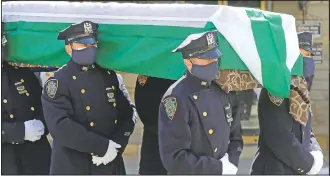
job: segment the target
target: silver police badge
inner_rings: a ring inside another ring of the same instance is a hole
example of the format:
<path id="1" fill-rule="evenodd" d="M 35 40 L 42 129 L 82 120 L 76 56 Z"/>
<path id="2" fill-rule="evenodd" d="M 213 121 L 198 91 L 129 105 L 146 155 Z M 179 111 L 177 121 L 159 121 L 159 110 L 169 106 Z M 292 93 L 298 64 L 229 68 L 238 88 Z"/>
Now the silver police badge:
<path id="1" fill-rule="evenodd" d="M 165 99 L 164 98 L 163 102 L 165 109 L 166 112 L 169 119 L 172 120 L 173 120 L 174 117 L 177 109 L 177 102 L 175 97 L 169 97 Z"/>
<path id="2" fill-rule="evenodd" d="M 58 87 L 58 80 L 56 79 L 48 79 L 46 83 L 45 82 L 45 87 L 47 95 L 49 98 L 53 98 L 57 95 L 56 94 Z"/>
<path id="3" fill-rule="evenodd" d="M 93 25 L 89 22 L 85 22 L 84 25 L 84 30 L 86 34 L 88 34 L 93 33 L 92 26 Z"/>
<path id="4" fill-rule="evenodd" d="M 208 45 L 213 45 L 211 44 L 215 43 L 215 39 L 214 38 L 213 33 L 208 33 L 206 36 L 207 41 Z"/>

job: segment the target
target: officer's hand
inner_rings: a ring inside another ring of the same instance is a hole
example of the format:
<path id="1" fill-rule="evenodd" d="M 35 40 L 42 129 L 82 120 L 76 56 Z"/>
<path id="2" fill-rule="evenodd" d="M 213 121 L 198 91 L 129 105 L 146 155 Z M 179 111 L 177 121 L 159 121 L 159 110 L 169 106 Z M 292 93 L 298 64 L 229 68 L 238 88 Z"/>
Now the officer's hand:
<path id="1" fill-rule="evenodd" d="M 44 127 L 41 121 L 33 119 L 33 120 L 26 121 L 24 122 L 25 128 L 25 135 L 24 139 L 29 141 L 34 142 L 40 139 L 41 137 L 44 133 Z"/>
<path id="2" fill-rule="evenodd" d="M 230 162 L 228 158 L 228 154 L 226 153 L 220 160 L 222 163 L 222 175 L 232 174 L 236 174 L 238 170 L 238 169 L 235 165 Z"/>
<path id="3" fill-rule="evenodd" d="M 314 175 L 319 173 L 323 166 L 323 155 L 321 151 L 313 151 L 309 152 L 311 153 L 314 159 L 314 160 L 311 170 L 306 174 L 310 175 Z"/>
<path id="4" fill-rule="evenodd" d="M 101 164 L 102 162 L 104 165 L 108 165 L 107 164 L 115 159 L 117 155 L 118 150 L 117 149 L 117 148 L 121 148 L 121 145 L 120 145 L 116 143 L 111 140 L 109 140 L 109 144 L 108 149 L 106 153 L 103 157 L 99 157 L 93 156 L 93 163 L 97 165 L 97 166 Z"/>

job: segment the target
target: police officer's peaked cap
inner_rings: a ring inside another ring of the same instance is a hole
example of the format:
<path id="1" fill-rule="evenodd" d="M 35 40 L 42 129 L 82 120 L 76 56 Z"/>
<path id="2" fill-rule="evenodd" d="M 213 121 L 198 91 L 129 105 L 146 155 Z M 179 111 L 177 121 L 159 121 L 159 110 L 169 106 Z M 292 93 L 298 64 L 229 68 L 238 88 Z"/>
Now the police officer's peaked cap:
<path id="1" fill-rule="evenodd" d="M 171 52 L 181 52 L 184 59 L 194 58 L 205 59 L 215 59 L 219 58 L 222 54 L 218 48 L 217 31 L 208 31 L 210 32 L 206 32 L 197 34 L 192 34 L 190 35 L 175 49 Z"/>
<path id="2" fill-rule="evenodd" d="M 307 51 L 312 52 L 313 38 L 313 34 L 310 32 L 300 32 L 299 34 L 298 32 L 299 48 L 305 49 Z"/>
<path id="3" fill-rule="evenodd" d="M 94 44 L 97 42 L 96 38 L 96 34 L 98 30 L 98 24 L 90 21 L 84 21 L 80 23 L 73 24 L 60 32 L 57 39 L 60 40 L 65 40 L 66 44 L 74 42 L 78 43 L 87 44 Z"/>

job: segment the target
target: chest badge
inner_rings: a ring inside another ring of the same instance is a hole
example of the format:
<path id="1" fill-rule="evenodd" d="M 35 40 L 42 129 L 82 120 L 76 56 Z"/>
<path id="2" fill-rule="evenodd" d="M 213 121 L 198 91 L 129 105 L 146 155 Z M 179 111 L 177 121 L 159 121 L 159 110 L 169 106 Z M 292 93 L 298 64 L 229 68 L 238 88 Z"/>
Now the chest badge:
<path id="1" fill-rule="evenodd" d="M 147 81 L 148 77 L 144 75 L 139 75 L 137 79 L 138 79 L 138 83 L 142 86 L 144 86 Z"/>
<path id="2" fill-rule="evenodd" d="M 115 103 L 116 99 L 115 101 L 115 93 L 113 88 L 109 87 L 107 87 L 106 89 L 107 99 L 108 97 L 108 102 L 113 103 Z"/>
<path id="3" fill-rule="evenodd" d="M 174 117 L 177 109 L 177 102 L 175 97 L 169 97 L 165 99 L 164 100 L 163 102 L 165 110 L 169 119 L 172 120 L 173 120 Z"/>
<path id="4" fill-rule="evenodd" d="M 25 87 L 22 82 L 16 82 L 15 84 L 16 90 L 17 90 L 19 94 L 26 94 L 27 93 L 27 89 L 26 91 Z"/>
<path id="5" fill-rule="evenodd" d="M 232 121 L 233 123 L 232 111 L 231 107 L 229 103 L 227 103 L 224 107 L 225 114 L 225 118 L 228 124 L 231 126 Z"/>

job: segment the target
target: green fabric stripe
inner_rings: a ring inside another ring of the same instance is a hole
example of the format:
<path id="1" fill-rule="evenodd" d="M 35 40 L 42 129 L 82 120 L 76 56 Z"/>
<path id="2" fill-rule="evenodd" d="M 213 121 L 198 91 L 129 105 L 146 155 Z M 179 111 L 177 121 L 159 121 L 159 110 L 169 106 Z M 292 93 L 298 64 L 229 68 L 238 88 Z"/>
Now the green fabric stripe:
<path id="1" fill-rule="evenodd" d="M 253 10 L 247 9 L 246 12 L 251 21 L 251 26 L 253 33 L 256 45 L 259 55 L 261 62 L 263 82 L 264 86 L 269 89 L 267 90 L 275 96 L 284 97 L 289 97 L 290 83 L 291 75 L 286 65 L 286 47 L 284 29 L 283 31 L 281 16 Z"/>

